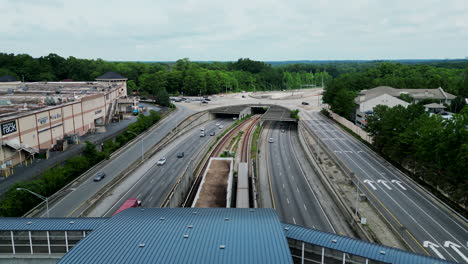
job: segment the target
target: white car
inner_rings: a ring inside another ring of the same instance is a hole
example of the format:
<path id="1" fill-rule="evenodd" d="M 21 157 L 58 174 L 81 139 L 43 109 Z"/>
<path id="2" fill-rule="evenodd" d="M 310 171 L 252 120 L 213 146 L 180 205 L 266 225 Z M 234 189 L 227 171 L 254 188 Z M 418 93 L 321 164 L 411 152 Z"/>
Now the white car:
<path id="1" fill-rule="evenodd" d="M 219 129 L 222 129 L 223 127 L 223 125 L 221 125 L 220 124 Z"/>
<path id="2" fill-rule="evenodd" d="M 269 143 L 273 143 L 274 142 L 273 138 L 269 138 L 268 141 Z"/>
<path id="3" fill-rule="evenodd" d="M 216 123 L 216 126 L 220 126 L 220 123 Z"/>
<path id="4" fill-rule="evenodd" d="M 205 130 L 204 126 L 203 128 L 200 129 L 200 131 L 204 132 Z"/>
<path id="5" fill-rule="evenodd" d="M 166 163 L 166 159 L 167 158 L 163 157 L 162 158 L 158 160 L 157 165 L 161 166 L 165 164 Z"/>

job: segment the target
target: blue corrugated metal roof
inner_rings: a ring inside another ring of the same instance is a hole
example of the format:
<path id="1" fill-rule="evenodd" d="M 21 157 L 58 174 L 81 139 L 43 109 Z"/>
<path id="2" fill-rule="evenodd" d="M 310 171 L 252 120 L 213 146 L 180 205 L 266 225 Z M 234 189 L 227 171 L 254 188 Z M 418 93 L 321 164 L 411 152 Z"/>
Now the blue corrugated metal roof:
<path id="1" fill-rule="evenodd" d="M 316 245 L 337 250 L 359 256 L 388 263 L 400 263 L 405 264 L 409 263 L 416 264 L 438 264 L 453 263 L 444 260 L 416 254 L 401 250 L 356 239 L 335 234 L 324 232 L 295 225 L 283 223 L 284 230 L 286 237 Z"/>
<path id="2" fill-rule="evenodd" d="M 94 230 L 103 223 L 107 221 L 110 218 L 4 218 L 0 217 L 0 231 L 81 231 Z"/>
<path id="3" fill-rule="evenodd" d="M 179 263 L 292 263 L 292 259 L 283 229 L 274 210 L 270 209 L 187 208 L 154 208 L 148 209 L 130 208 L 114 216 L 85 238 L 67 254 L 61 259 L 59 263 Z M 224 249 L 220 248 L 224 244 Z"/>

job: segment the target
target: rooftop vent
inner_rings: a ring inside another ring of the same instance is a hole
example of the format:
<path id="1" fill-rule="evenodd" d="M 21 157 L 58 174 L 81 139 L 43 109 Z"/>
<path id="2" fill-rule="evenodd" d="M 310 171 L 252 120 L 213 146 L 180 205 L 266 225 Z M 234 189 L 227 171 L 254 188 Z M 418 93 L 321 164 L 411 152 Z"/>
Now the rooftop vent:
<path id="1" fill-rule="evenodd" d="M 225 221 L 231 220 L 228 218 L 224 218 Z"/>
<path id="2" fill-rule="evenodd" d="M 385 255 L 386 254 L 385 251 L 381 251 L 379 252 L 381 255 Z"/>
<path id="3" fill-rule="evenodd" d="M 188 225 L 187 228 L 193 228 L 193 225 Z"/>
<path id="4" fill-rule="evenodd" d="M 145 247 L 145 243 L 140 243 L 138 246 L 141 248 Z"/>
<path id="5" fill-rule="evenodd" d="M 190 236 L 188 234 L 183 234 L 185 235 L 182 237 L 187 238 Z"/>
<path id="6" fill-rule="evenodd" d="M 195 211 L 193 212 L 191 213 L 193 214 L 197 214 L 197 212 Z"/>
<path id="7" fill-rule="evenodd" d="M 74 224 L 75 222 L 74 221 L 70 221 L 69 224 Z"/>
<path id="8" fill-rule="evenodd" d="M 225 245 L 220 245 L 219 248 L 221 249 L 225 249 Z"/>
<path id="9" fill-rule="evenodd" d="M 284 230 L 289 231 L 289 228 L 287 227 L 285 227 Z"/>
<path id="10" fill-rule="evenodd" d="M 162 220 L 161 221 L 166 219 L 162 217 L 158 220 Z"/>
<path id="11" fill-rule="evenodd" d="M 32 222 L 28 222 L 25 224 L 30 225 L 32 224 Z"/>
<path id="12" fill-rule="evenodd" d="M 334 239 L 330 241 L 333 243 L 337 243 L 337 241 L 338 240 Z"/>

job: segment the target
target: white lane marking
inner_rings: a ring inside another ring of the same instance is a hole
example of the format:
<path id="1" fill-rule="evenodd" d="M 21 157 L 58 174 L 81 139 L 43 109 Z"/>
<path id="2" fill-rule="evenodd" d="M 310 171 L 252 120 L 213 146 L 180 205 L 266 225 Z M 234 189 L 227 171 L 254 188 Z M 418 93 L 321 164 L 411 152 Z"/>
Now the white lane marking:
<path id="1" fill-rule="evenodd" d="M 283 183 L 282 185 L 283 189 L 285 189 L 285 185 Z"/>
<path id="2" fill-rule="evenodd" d="M 149 182 L 152 183 L 154 182 L 154 179 L 153 179 Z"/>
<path id="3" fill-rule="evenodd" d="M 445 241 L 444 246 L 444 247 L 448 247 L 452 248 L 455 252 L 463 258 L 466 263 L 468 263 L 468 258 L 458 249 L 462 247 L 461 246 L 450 241 Z"/>
<path id="4" fill-rule="evenodd" d="M 421 225 L 420 225 L 418 221 L 404 208 L 386 191 L 383 188 L 382 190 L 388 197 L 392 201 L 407 215 L 430 237 L 435 241 L 438 241 Z M 433 221 L 437 225 L 456 241 L 461 244 L 454 236 L 432 217 L 426 212 L 421 208 L 411 199 L 403 192 L 401 190 L 401 194 L 405 197 Z M 353 159 L 349 156 L 351 162 L 355 164 L 357 168 L 359 168 L 362 172 L 368 176 L 371 175 L 365 170 Z M 380 172 L 366 160 L 362 156 L 358 156 L 363 162 L 373 169 L 378 173 Z M 374 159 L 377 163 L 383 167 L 392 174 L 396 175 L 385 166 L 380 164 L 375 158 L 370 155 L 366 153 L 370 158 Z M 414 192 L 429 203 L 429 204 L 434 205 L 428 201 L 418 192 L 413 189 Z M 444 248 L 448 255 L 455 260 L 456 260 L 450 252 Z M 464 230 L 459 224 L 449 217 L 448 217 L 451 221 Z M 340 146 L 334 142 L 335 146 L 340 150 Z M 357 146 L 351 139 L 349 141 Z M 342 142 L 348 147 L 350 146 L 346 143 Z M 440 211 L 440 209 L 434 206 L 434 208 Z M 352 136 L 347 135 L 348 139 Z"/>
<path id="5" fill-rule="evenodd" d="M 305 204 L 303 204 L 305 210 L 307 210 L 307 208 Z"/>
<path id="6" fill-rule="evenodd" d="M 388 184 L 387 186 L 387 181 L 379 179 L 378 181 L 377 179 L 377 183 L 383 184 L 387 189 L 392 190 L 392 189 Z"/>
<path id="7" fill-rule="evenodd" d="M 153 198 L 153 196 L 151 196 L 148 201 L 150 202 Z"/>
<path id="8" fill-rule="evenodd" d="M 296 187 L 298 194 L 300 192 L 298 188 L 299 187 Z"/>
<path id="9" fill-rule="evenodd" d="M 377 188 L 371 183 L 374 183 L 374 181 L 368 180 L 364 180 L 364 183 L 366 183 L 372 188 L 375 190 L 377 190 Z"/>
<path id="10" fill-rule="evenodd" d="M 398 185 L 398 186 L 404 190 L 408 190 L 402 185 L 402 182 L 397 180 L 392 180 L 391 182 Z"/>
<path id="11" fill-rule="evenodd" d="M 296 223 L 296 221 L 294 217 L 292 218 L 294 223 L 295 225 Z"/>
<path id="12" fill-rule="evenodd" d="M 287 203 L 289 204 L 290 202 L 288 198 L 286 198 Z"/>
<path id="13" fill-rule="evenodd" d="M 139 193 L 136 198 L 138 199 L 141 195 L 141 193 Z"/>
<path id="14" fill-rule="evenodd" d="M 445 257 L 441 254 L 437 248 L 439 248 L 439 245 L 436 244 L 431 242 L 432 241 L 424 241 L 423 244 L 423 246 L 427 248 L 428 247 L 440 258 L 445 260 Z"/>

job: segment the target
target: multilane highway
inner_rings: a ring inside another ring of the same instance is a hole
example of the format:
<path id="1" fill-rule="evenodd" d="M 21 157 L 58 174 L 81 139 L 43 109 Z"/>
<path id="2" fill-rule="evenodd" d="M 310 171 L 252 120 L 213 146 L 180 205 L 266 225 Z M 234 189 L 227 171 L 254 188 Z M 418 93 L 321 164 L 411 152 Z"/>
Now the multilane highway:
<path id="1" fill-rule="evenodd" d="M 76 209 L 88 200 L 115 177 L 127 168 L 138 159 L 141 159 L 142 145 L 141 139 L 139 140 L 134 144 L 133 144 L 112 159 L 103 167 L 101 171 L 106 173 L 106 177 L 100 182 L 94 182 L 92 176 L 80 185 L 70 190 L 70 192 L 62 199 L 56 203 L 50 205 L 49 212 L 51 217 L 59 217 L 76 216 L 80 213 Z M 143 151 L 146 152 L 165 137 L 170 132 L 184 119 L 194 112 L 184 107 L 179 107 L 175 113 L 171 113 L 169 117 L 162 120 L 156 129 L 153 130 L 143 138 Z M 43 211 L 42 216 L 45 216 L 47 212 Z"/>
<path id="2" fill-rule="evenodd" d="M 268 138 L 274 139 L 272 143 L 265 142 L 267 145 L 267 168 L 271 181 L 273 197 L 273 203 L 282 221 L 289 223 L 305 226 L 329 232 L 336 232 L 332 222 L 322 206 L 321 196 L 317 195 L 315 188 L 318 182 L 310 183 L 308 178 L 317 178 L 309 175 L 314 172 L 311 167 L 306 165 L 306 161 L 302 160 L 304 154 L 299 144 L 297 129 L 294 124 L 290 124 L 278 122 L 273 122 L 270 128 L 267 128 L 267 132 Z"/>
<path id="3" fill-rule="evenodd" d="M 381 212 L 392 222 L 396 225 L 398 231 L 410 245 L 413 251 L 426 254 L 461 263 L 468 263 L 468 253 L 467 246 L 468 240 L 467 221 L 462 216 L 457 216 L 447 207 L 439 202 L 405 175 L 382 159 L 362 143 L 346 133 L 334 123 L 317 112 L 307 112 L 302 116 L 305 122 L 330 151 L 334 152 L 344 164 L 354 172 L 359 181 L 360 189 L 366 194 L 368 198 L 374 201 Z"/>
<path id="4" fill-rule="evenodd" d="M 196 164 L 190 164 L 190 160 L 206 145 L 212 143 L 219 134 L 233 123 L 233 119 L 214 119 L 190 131 L 187 137 L 173 148 L 167 151 L 163 150 L 160 152 L 165 152 L 166 162 L 164 165 L 153 164 L 148 171 L 141 176 L 140 180 L 133 185 L 129 189 L 103 216 L 111 216 L 128 198 L 136 198 L 142 201 L 142 207 L 159 207 L 175 182 L 178 176 L 185 170 L 186 166 L 190 166 L 194 169 Z M 205 127 L 206 137 L 200 137 L 200 127 Z M 184 157 L 178 158 L 176 154 L 180 152 L 184 152 Z M 216 122 L 224 126 L 222 130 L 217 127 Z M 210 131 L 215 131 L 215 136 L 210 136 Z"/>

